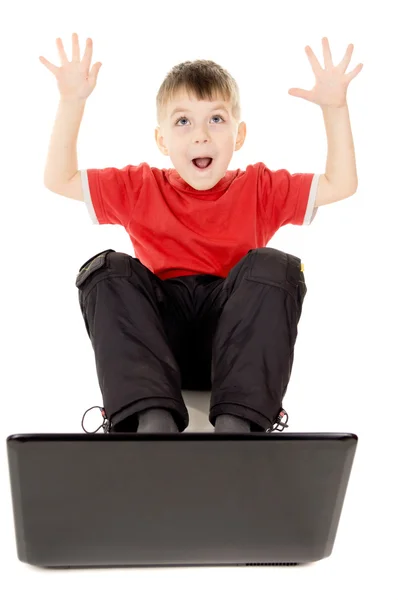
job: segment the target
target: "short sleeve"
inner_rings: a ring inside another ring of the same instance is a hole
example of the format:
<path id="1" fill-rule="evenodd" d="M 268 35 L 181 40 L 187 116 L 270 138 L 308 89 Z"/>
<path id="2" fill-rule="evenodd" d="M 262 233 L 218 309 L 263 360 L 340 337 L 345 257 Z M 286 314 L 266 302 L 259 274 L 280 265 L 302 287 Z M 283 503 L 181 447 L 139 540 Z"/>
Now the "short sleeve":
<path id="1" fill-rule="evenodd" d="M 81 170 L 83 197 L 91 219 L 94 224 L 115 224 L 126 226 L 130 220 L 138 197 L 142 188 L 145 166 L 143 162 L 138 166 L 129 165 L 121 169 L 110 167 L 102 169 L 93 169 Z"/>
<path id="2" fill-rule="evenodd" d="M 266 211 L 273 225 L 277 229 L 287 224 L 300 225 L 310 225 L 315 217 L 317 210 L 315 203 L 319 179 L 320 175 L 312 173 L 301 173 L 291 174 L 287 169 L 282 169 L 273 171 L 263 165 L 261 177 L 262 181 L 262 190 Z"/>

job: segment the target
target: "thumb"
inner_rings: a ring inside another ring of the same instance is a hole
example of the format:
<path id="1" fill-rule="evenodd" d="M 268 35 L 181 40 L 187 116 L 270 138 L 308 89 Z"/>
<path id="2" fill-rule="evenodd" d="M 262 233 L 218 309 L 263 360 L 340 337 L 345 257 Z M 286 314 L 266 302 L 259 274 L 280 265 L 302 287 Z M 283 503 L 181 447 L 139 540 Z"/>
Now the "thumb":
<path id="1" fill-rule="evenodd" d="M 290 88 L 288 91 L 289 95 L 290 95 L 301 98 L 307 100 L 311 100 L 311 92 L 303 89 L 297 88 Z"/>
<path id="2" fill-rule="evenodd" d="M 90 79 L 94 80 L 94 82 L 96 82 L 99 71 L 102 65 L 102 63 L 98 62 L 93 65 L 89 76 Z"/>

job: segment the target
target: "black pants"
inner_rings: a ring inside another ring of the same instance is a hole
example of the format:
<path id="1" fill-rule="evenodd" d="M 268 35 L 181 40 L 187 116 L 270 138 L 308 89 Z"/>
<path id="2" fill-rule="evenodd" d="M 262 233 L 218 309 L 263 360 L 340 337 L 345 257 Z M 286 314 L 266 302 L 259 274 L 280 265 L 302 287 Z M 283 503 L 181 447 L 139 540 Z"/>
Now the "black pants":
<path id="1" fill-rule="evenodd" d="M 79 300 L 87 331 L 93 346 L 99 383 L 106 415 L 113 431 L 136 431 L 138 424 L 137 413 L 148 408 L 164 408 L 172 412 L 180 432 L 188 426 L 190 418 L 180 390 L 211 390 L 210 422 L 214 425 L 218 415 L 227 413 L 250 420 L 252 431 L 266 431 L 274 424 L 279 413 L 291 374 L 297 330 L 304 298 L 307 290 L 299 258 L 272 248 L 251 249 L 231 270 L 226 278 L 209 275 L 182 276 L 162 281 L 137 259 L 110 249 L 91 257 L 80 269 L 76 281 L 79 292 Z"/>

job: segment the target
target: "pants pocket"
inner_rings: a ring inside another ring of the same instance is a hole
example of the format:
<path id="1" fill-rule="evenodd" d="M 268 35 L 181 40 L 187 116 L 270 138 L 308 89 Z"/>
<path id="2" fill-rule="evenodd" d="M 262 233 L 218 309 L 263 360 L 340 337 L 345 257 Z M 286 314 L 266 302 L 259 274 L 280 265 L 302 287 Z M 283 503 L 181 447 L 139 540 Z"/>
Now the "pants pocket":
<path id="1" fill-rule="evenodd" d="M 103 268 L 106 264 L 106 256 L 111 252 L 115 251 L 111 249 L 108 250 L 99 253 L 92 257 L 81 266 L 78 273 L 75 284 L 80 290 L 83 286 L 83 285 L 92 274 Z"/>
<path id="2" fill-rule="evenodd" d="M 301 316 L 303 302 L 307 291 L 302 263 L 300 258 L 294 255 L 283 252 L 273 248 L 265 248 L 257 249 L 253 254 L 247 276 L 248 281 L 254 281 L 283 289 L 293 300 L 297 315 L 297 324 Z"/>

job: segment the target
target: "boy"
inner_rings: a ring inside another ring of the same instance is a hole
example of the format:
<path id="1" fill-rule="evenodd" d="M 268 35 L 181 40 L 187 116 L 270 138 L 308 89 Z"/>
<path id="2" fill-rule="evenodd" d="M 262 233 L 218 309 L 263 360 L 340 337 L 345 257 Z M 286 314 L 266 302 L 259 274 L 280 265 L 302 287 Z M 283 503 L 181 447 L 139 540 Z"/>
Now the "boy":
<path id="1" fill-rule="evenodd" d="M 158 91 L 156 141 L 161 152 L 170 157 L 175 169 L 155 169 L 146 164 L 117 168 L 78 170 L 76 151 L 77 137 L 86 101 L 95 86 L 101 63 L 94 64 L 90 72 L 92 41 L 88 38 L 82 62 L 77 34 L 72 35 L 72 62 L 68 61 L 60 38 L 57 42 L 62 64 L 59 69 L 40 56 L 40 60 L 56 77 L 61 97 L 49 150 L 44 180 L 46 187 L 55 193 L 86 202 L 92 221 L 98 224 L 120 224 L 126 228 L 138 258 L 109 249 L 94 256 L 81 267 L 76 282 L 82 314 L 94 349 L 99 383 L 104 400 L 105 431 L 181 432 L 188 426 L 188 414 L 180 389 L 209 389 L 212 393 L 209 419 L 217 432 L 272 431 L 285 413 L 281 404 L 290 378 L 298 324 L 306 288 L 299 258 L 265 246 L 273 235 L 283 224 L 311 224 L 318 207 L 353 195 L 357 188 L 356 164 L 346 97 L 348 83 L 360 72 L 362 65 L 345 75 L 354 47 L 350 45 L 340 65 L 333 66 L 327 38 L 323 39 L 324 70 L 309 47 L 305 48 L 317 81 L 312 91 L 290 89 L 290 94 L 310 101 L 322 107 L 328 143 L 328 154 L 325 175 L 291 174 L 285 170 L 271 171 L 262 163 L 247 166 L 246 171 L 227 171 L 233 152 L 243 147 L 247 125 L 240 121 L 239 88 L 230 74 L 214 62 L 202 60 L 178 64 L 167 76 Z"/>

